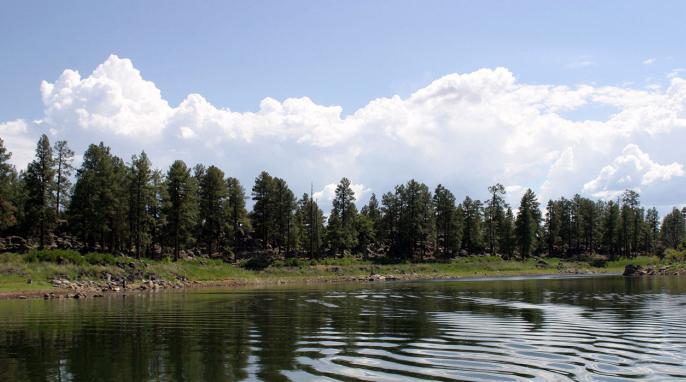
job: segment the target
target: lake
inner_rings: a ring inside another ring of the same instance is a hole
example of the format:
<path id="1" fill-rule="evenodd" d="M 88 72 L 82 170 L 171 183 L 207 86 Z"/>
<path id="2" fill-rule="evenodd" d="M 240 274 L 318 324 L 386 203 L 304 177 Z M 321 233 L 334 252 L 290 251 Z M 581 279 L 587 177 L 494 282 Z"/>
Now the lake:
<path id="1" fill-rule="evenodd" d="M 608 381 L 644 379 L 657 381 L 686 379 L 686 277 L 626 278 L 619 276 L 602 276 L 367 284 L 220 290 L 206 289 L 108 296 L 83 300 L 0 300 L 0 381 L 390 381 L 483 381 L 552 380 Z"/>

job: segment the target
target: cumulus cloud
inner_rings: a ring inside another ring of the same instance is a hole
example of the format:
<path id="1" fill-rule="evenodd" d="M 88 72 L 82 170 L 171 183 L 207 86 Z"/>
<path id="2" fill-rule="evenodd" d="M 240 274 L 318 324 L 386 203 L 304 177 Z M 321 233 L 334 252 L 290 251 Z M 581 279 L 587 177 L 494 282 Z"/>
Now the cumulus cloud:
<path id="1" fill-rule="evenodd" d="M 656 62 L 656 59 L 654 58 L 649 58 L 645 59 L 642 63 L 645 65 L 650 65 Z"/>
<path id="2" fill-rule="evenodd" d="M 28 123 L 22 119 L 0 123 L 0 137 L 3 139 L 5 147 L 12 153 L 11 162 L 19 169 L 24 169 L 32 159 L 35 151 L 37 137 L 30 133 L 28 127 Z"/>
<path id="3" fill-rule="evenodd" d="M 612 198 L 619 194 L 626 189 L 631 189 L 640 190 L 642 186 L 646 186 L 656 182 L 666 182 L 670 180 L 674 177 L 679 177 L 684 175 L 683 165 L 676 162 L 670 164 L 664 165 L 657 163 L 651 159 L 649 155 L 641 150 L 637 144 L 630 144 L 625 147 L 620 155 L 614 159 L 612 163 L 602 168 L 599 175 L 584 185 L 584 191 L 591 193 L 595 196 L 607 198 Z"/>
<path id="4" fill-rule="evenodd" d="M 56 137 L 68 139 L 76 151 L 82 151 L 87 143 L 105 141 L 124 159 L 145 148 L 157 167 L 165 167 L 175 159 L 216 164 L 249 186 L 262 168 L 287 180 L 296 193 L 309 192 L 310 182 L 314 182 L 320 199 L 330 201 L 339 178 L 346 176 L 357 181 L 356 195 L 364 200 L 371 190 L 379 194 L 413 177 L 432 186 L 441 183 L 451 188 L 459 199 L 466 194 L 476 198 L 485 198 L 486 188 L 497 181 L 508 186 L 513 194 L 530 187 L 544 198 L 581 192 L 604 197 L 617 190 L 624 172 L 634 169 L 628 187 L 645 186 L 644 202 L 684 203 L 683 193 L 669 193 L 669 187 L 681 174 L 681 144 L 686 138 L 686 80 L 674 74 L 665 88 L 632 88 L 628 85 L 612 86 L 527 84 L 519 82 L 507 68 L 480 69 L 470 73 L 450 74 L 437 79 L 407 97 L 391 96 L 370 100 L 366 105 L 345 115 L 338 105 L 321 105 L 306 97 L 278 100 L 266 97 L 254 111 L 238 112 L 212 104 L 200 94 L 190 94 L 176 106 L 168 104 L 155 84 L 145 79 L 130 60 L 113 55 L 86 77 L 68 68 L 54 81 L 40 84 L 44 111 L 41 124 L 26 123 L 5 141 L 14 151 L 29 152 L 15 154 L 15 159 L 33 156 L 22 140 L 31 138 L 33 147 L 38 128 L 47 129 Z M 594 119 L 573 118 L 574 112 L 589 107 L 613 110 L 606 117 Z M 2 124 L 6 130 L 17 129 L 15 121 Z M 645 185 L 663 184 L 661 188 L 649 188 Z"/>
<path id="5" fill-rule="evenodd" d="M 82 79 L 78 71 L 66 69 L 54 83 L 43 81 L 40 87 L 42 98 L 45 108 L 45 122 L 66 129 L 74 126 L 85 130 L 106 131 L 121 135 L 138 137 L 159 134 L 164 128 L 171 109 L 166 101 L 162 99 L 160 91 L 153 82 L 144 80 L 140 73 L 129 59 L 121 59 L 113 54 L 102 64 L 97 67 L 90 76 Z"/>
<path id="6" fill-rule="evenodd" d="M 330 203 L 334 199 L 335 195 L 335 191 L 338 184 L 336 183 L 331 183 L 326 185 L 319 191 L 314 192 L 313 196 L 315 200 L 319 202 L 321 201 Z M 356 199 L 358 201 L 362 200 L 363 196 L 371 190 L 362 184 L 351 184 L 350 187 L 353 191 Z"/>

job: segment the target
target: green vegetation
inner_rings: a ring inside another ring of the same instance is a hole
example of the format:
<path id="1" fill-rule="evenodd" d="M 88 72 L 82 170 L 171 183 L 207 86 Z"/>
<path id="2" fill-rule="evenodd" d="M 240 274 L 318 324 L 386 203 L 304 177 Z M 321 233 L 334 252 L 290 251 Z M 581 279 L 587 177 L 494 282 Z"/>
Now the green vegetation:
<path id="1" fill-rule="evenodd" d="M 47 290 L 51 288 L 50 279 L 64 278 L 74 281 L 101 281 L 107 273 L 112 277 L 126 277 L 132 269 L 141 270 L 136 282 L 149 278 L 172 281 L 180 279 L 207 284 L 227 284 L 232 285 L 286 282 L 347 281 L 366 279 L 373 274 L 401 280 L 496 276 L 530 275 L 568 273 L 621 273 L 627 264 L 645 265 L 661 265 L 672 264 L 676 260 L 683 264 L 683 252 L 678 258 L 670 256 L 664 259 L 646 256 L 604 262 L 590 257 L 576 261 L 554 258 L 530 258 L 526 260 L 505 260 L 499 256 L 466 256 L 443 262 L 424 262 L 418 263 L 406 261 L 384 264 L 351 256 L 310 260 L 295 258 L 277 260 L 260 270 L 249 270 L 248 260 L 237 263 L 228 263 L 218 259 L 197 258 L 174 261 L 168 258 L 160 260 L 119 257 L 106 253 L 89 253 L 81 256 L 77 251 L 63 250 L 33 250 L 24 255 L 8 253 L 0 254 L 0 292 Z"/>
<path id="2" fill-rule="evenodd" d="M 506 188 L 499 183 L 489 187 L 486 201 L 465 197 L 461 203 L 443 184 L 432 190 L 425 184 L 412 179 L 377 198 L 374 193 L 359 212 L 350 179 L 342 178 L 336 189 L 328 219 L 310 192 L 297 199 L 285 180 L 261 171 L 251 188 L 252 210 L 246 209 L 246 191 L 238 179 L 226 175 L 217 167 L 198 164 L 192 168 L 177 159 L 166 172 L 154 169 L 144 151 L 126 163 L 102 143 L 89 145 L 72 182 L 74 154 L 63 140 L 52 147 L 46 134 L 37 141 L 36 158 L 20 173 L 8 162 L 11 156 L 0 139 L 0 251 L 28 252 L 22 264 L 40 267 L 43 262 L 80 267 L 97 266 L 121 268 L 121 263 L 135 260 L 162 272 L 193 275 L 203 280 L 280 275 L 318 275 L 322 268 L 338 267 L 337 273 L 356 276 L 373 268 L 409 274 L 413 272 L 449 276 L 486 272 L 540 272 L 548 267 L 577 268 L 586 266 L 571 259 L 588 258 L 591 265 L 618 264 L 625 258 L 636 264 L 636 256 L 656 256 L 679 262 L 686 244 L 686 209 L 675 208 L 660 221 L 656 208 L 642 208 L 638 193 L 629 189 L 616 201 L 591 200 L 579 195 L 547 201 L 545 210 L 532 190 L 525 190 L 517 209 L 506 202 Z M 557 257 L 546 265 L 532 259 Z M 67 248 L 71 250 L 43 251 L 47 248 Z M 171 262 L 182 262 L 175 271 Z"/>

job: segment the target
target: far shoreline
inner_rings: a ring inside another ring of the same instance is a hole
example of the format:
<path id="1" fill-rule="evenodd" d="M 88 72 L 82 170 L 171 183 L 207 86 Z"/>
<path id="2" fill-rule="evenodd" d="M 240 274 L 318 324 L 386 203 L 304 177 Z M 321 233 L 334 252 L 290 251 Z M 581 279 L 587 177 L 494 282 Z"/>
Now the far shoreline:
<path id="1" fill-rule="evenodd" d="M 512 273 L 496 272 L 486 272 L 480 275 L 468 276 L 445 276 L 433 277 L 429 275 L 420 275 L 416 277 L 399 278 L 395 276 L 391 279 L 368 278 L 368 279 L 331 276 L 327 277 L 299 278 L 294 277 L 279 279 L 264 278 L 252 280 L 242 279 L 235 279 L 204 281 L 195 281 L 185 286 L 178 288 L 141 289 L 135 288 L 118 291 L 111 291 L 100 293 L 87 292 L 74 299 L 95 298 L 109 296 L 121 296 L 145 294 L 215 288 L 220 289 L 237 288 L 235 289 L 298 287 L 318 285 L 371 285 L 420 282 L 460 282 L 507 281 L 543 279 L 562 279 L 622 276 L 622 273 L 615 270 L 610 270 L 606 272 L 596 271 L 573 273 L 564 272 L 548 273 L 516 272 Z M 38 299 L 73 298 L 75 294 L 73 290 L 52 287 L 43 289 L 0 291 L 0 300 L 19 299 Z M 47 294 L 55 297 L 46 298 Z"/>

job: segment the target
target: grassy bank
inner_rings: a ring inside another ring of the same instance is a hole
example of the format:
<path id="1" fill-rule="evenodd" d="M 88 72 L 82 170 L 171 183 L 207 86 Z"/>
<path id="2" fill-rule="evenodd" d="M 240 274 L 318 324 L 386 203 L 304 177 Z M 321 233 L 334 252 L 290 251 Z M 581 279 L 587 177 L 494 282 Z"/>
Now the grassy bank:
<path id="1" fill-rule="evenodd" d="M 151 279 L 174 281 L 179 279 L 202 284 L 218 284 L 222 283 L 241 284 L 316 282 L 365 280 L 372 274 L 400 280 L 495 276 L 533 275 L 564 273 L 621 273 L 626 264 L 647 265 L 660 263 L 658 258 L 650 257 L 641 257 L 601 263 L 578 261 L 568 261 L 554 258 L 538 259 L 529 259 L 525 261 L 505 260 L 495 256 L 475 256 L 460 258 L 447 262 L 377 264 L 371 261 L 348 257 L 315 261 L 295 259 L 287 260 L 278 260 L 262 270 L 251 270 L 246 268 L 246 264 L 229 264 L 222 261 L 200 258 L 172 262 L 167 260 L 138 260 L 113 256 L 108 254 L 88 254 L 84 256 L 72 251 L 33 251 L 24 255 L 10 253 L 0 254 L 0 293 L 33 292 L 55 290 L 50 280 L 61 279 L 102 282 L 106 277 L 125 278 L 136 281 Z"/>

